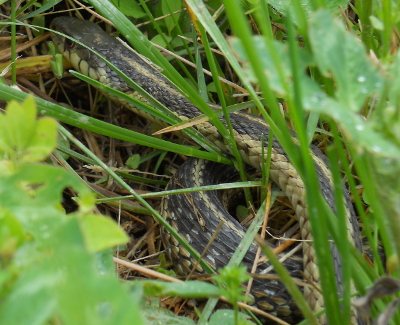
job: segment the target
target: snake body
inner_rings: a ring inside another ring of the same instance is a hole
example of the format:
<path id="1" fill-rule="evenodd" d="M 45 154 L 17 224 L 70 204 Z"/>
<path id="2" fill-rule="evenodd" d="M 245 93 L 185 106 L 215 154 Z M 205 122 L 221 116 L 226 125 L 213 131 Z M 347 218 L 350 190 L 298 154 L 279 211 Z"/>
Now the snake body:
<path id="1" fill-rule="evenodd" d="M 210 191 L 170 196 L 162 201 L 161 212 L 165 219 L 201 254 L 222 219 L 226 222 L 204 255 L 204 260 L 215 269 L 225 266 L 235 250 L 244 234 L 245 230 L 222 206 L 220 193 Z M 186 120 L 199 116 L 203 113 L 185 97 L 160 73 L 138 55 L 128 49 L 93 23 L 69 17 L 57 17 L 51 24 L 52 29 L 72 37 L 94 50 L 122 71 L 154 98 L 171 110 L 179 119 Z M 274 138 L 272 146 L 270 177 L 284 192 L 293 205 L 300 223 L 301 235 L 303 241 L 303 262 L 293 257 L 283 262 L 293 277 L 300 277 L 304 266 L 304 275 L 308 279 L 319 283 L 319 276 L 316 264 L 305 200 L 305 185 L 278 141 Z M 95 54 L 78 44 L 55 33 L 51 33 L 53 41 L 77 70 L 111 87 L 133 96 L 137 96 L 134 90 L 124 81 Z M 255 168 L 260 169 L 264 159 L 261 138 L 268 139 L 269 128 L 263 120 L 256 116 L 241 112 L 230 113 L 230 118 L 239 151 L 244 161 Z M 258 307 L 290 322 L 294 322 L 301 318 L 300 313 L 281 282 L 255 279 L 252 289 L 252 294 Z M 235 173 L 230 167 L 196 159 L 189 159 L 180 169 L 169 184 L 168 189 L 206 185 L 212 182 L 225 182 L 230 180 Z M 333 193 L 331 185 L 331 175 L 324 155 L 315 147 L 311 146 L 311 150 L 323 196 L 330 207 L 335 210 Z M 176 240 L 163 230 L 163 241 L 170 256 L 183 271 L 189 271 L 193 265 L 190 255 Z M 216 128 L 208 121 L 194 127 L 228 155 L 231 151 Z M 345 196 L 348 219 L 348 231 L 356 247 L 361 250 L 361 243 L 356 218 L 348 195 Z M 317 310 L 323 307 L 323 300 L 319 290 L 304 288 L 304 294 L 312 307 Z M 333 243 L 331 249 L 335 265 L 339 290 L 341 289 L 341 262 Z M 243 262 L 248 268 L 252 265 L 256 250 L 255 246 L 250 248 Z M 122 103 L 138 114 L 154 120 L 154 118 L 135 107 L 124 102 Z M 270 266 L 267 262 L 258 266 L 257 272 L 261 272 Z M 197 271 L 202 271 L 201 266 L 197 265 Z M 225 119 L 221 118 L 222 123 L 226 124 Z"/>

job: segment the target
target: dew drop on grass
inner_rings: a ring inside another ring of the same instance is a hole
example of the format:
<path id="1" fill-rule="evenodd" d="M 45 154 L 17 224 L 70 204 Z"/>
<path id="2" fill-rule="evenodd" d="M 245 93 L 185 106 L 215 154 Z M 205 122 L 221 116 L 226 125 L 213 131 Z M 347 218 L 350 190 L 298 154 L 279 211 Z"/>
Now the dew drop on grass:
<path id="1" fill-rule="evenodd" d="M 310 101 L 314 103 L 318 103 L 322 101 L 323 97 L 324 96 L 320 93 L 316 93 L 318 94 L 313 94 L 315 95 L 311 96 Z"/>
<path id="2" fill-rule="evenodd" d="M 382 148 L 378 146 L 373 146 L 372 149 L 373 151 L 378 153 L 382 151 Z"/>
<path id="3" fill-rule="evenodd" d="M 112 307 L 109 302 L 105 301 L 98 303 L 96 310 L 97 308 L 98 315 L 99 315 L 103 318 L 107 318 L 111 315 L 112 311 Z"/>
<path id="4" fill-rule="evenodd" d="M 39 231 L 43 231 L 41 232 L 46 231 L 48 230 L 48 225 L 44 224 L 43 224 L 41 225 L 40 225 L 39 229 L 41 230 Z"/>
<path id="5" fill-rule="evenodd" d="M 355 128 L 356 128 L 356 130 L 360 131 L 364 130 L 364 125 L 362 124 L 357 124 Z"/>
<path id="6" fill-rule="evenodd" d="M 42 224 L 39 228 L 41 236 L 44 239 L 46 239 L 50 237 L 50 233 L 48 232 L 48 228 L 50 227 L 46 226 L 48 225 Z"/>
<path id="7" fill-rule="evenodd" d="M 79 122 L 86 124 L 89 124 L 89 118 L 85 116 L 82 116 L 78 118 Z"/>
<path id="8" fill-rule="evenodd" d="M 96 266 L 97 270 L 100 275 L 106 275 L 108 271 L 107 263 L 106 258 L 103 254 L 99 254 L 97 257 L 96 262 Z M 108 258 L 108 256 L 106 257 Z"/>
<path id="9" fill-rule="evenodd" d="M 331 115 L 335 120 L 336 118 L 336 120 L 340 118 L 340 115 L 338 111 L 334 110 L 335 111 L 332 111 Z"/>

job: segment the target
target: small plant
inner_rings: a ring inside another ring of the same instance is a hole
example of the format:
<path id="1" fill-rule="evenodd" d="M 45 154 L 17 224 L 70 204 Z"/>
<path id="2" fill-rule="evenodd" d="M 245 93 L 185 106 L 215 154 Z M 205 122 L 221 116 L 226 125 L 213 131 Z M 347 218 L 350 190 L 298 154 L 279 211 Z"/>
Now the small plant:
<path id="1" fill-rule="evenodd" d="M 111 247 L 127 242 L 127 235 L 111 219 L 93 214 L 94 198 L 85 184 L 64 169 L 39 162 L 48 157 L 55 148 L 57 124 L 55 120 L 48 118 L 36 119 L 36 107 L 33 97 L 28 97 L 22 105 L 14 101 L 9 103 L 5 114 L 0 114 L 0 305 L 0 324 L 42 324 L 50 321 L 65 324 L 127 324 L 126 320 L 135 320 L 135 324 L 142 324 L 138 300 L 139 294 L 135 297 L 117 278 L 111 256 Z M 67 188 L 77 193 L 77 211 L 66 214 L 62 206 L 62 191 Z"/>
<path id="2" fill-rule="evenodd" d="M 250 279 L 250 276 L 246 273 L 247 269 L 245 266 L 241 265 L 242 266 L 230 267 L 225 267 L 219 271 L 219 276 L 214 277 L 220 288 L 221 295 L 225 297 L 233 306 L 234 310 L 234 314 L 235 324 L 242 324 L 243 320 L 239 322 L 238 316 L 239 314 L 238 301 L 249 301 L 249 297 L 244 295 L 244 289 L 241 285 L 246 281 Z"/>

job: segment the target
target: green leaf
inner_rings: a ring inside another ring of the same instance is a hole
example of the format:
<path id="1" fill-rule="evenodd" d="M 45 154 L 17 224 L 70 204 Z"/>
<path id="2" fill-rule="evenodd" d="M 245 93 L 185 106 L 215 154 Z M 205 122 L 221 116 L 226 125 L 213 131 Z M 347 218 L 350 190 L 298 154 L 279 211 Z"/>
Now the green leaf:
<path id="1" fill-rule="evenodd" d="M 60 205 L 63 190 L 67 187 L 70 187 L 82 195 L 91 192 L 88 188 L 76 178 L 72 177 L 70 173 L 58 167 L 40 164 L 23 164 L 17 171 L 19 172 L 9 175 L 0 175 L 0 206 L 4 207 L 14 215 L 22 225 L 23 229 L 36 239 L 44 242 L 48 242 L 49 230 L 62 224 L 66 219 L 54 217 L 61 212 Z"/>
<path id="2" fill-rule="evenodd" d="M 357 114 L 352 112 L 341 104 L 327 97 L 325 99 L 321 99 L 319 106 L 307 107 L 307 109 L 329 116 L 339 125 L 341 132 L 345 135 L 347 139 L 358 153 L 362 153 L 364 150 L 368 150 L 369 152 L 382 157 L 398 157 L 400 154 L 400 148 L 396 147 L 393 143 L 385 139 L 381 133 L 375 131 L 372 123 L 365 120 Z"/>
<path id="3" fill-rule="evenodd" d="M 178 21 L 180 14 L 180 13 L 173 14 L 175 15 L 175 20 L 169 15 L 171 15 L 175 12 L 181 9 L 182 3 L 179 1 L 162 0 L 161 4 L 162 8 L 163 15 L 168 15 L 164 19 L 166 25 L 168 30 L 168 33 L 172 33 L 171 32 L 176 26 L 175 21 L 177 21 Z"/>
<path id="4" fill-rule="evenodd" d="M 220 324 L 229 325 L 249 325 L 254 324 L 254 323 L 247 320 L 249 316 L 243 313 L 238 313 L 238 323 L 235 323 L 235 311 L 226 309 L 222 309 L 217 311 L 211 316 L 209 323 L 209 325 L 222 325 Z"/>
<path id="5" fill-rule="evenodd" d="M 261 36 L 254 36 L 253 38 L 254 51 L 260 54 L 259 56 L 262 66 L 262 70 L 268 78 L 272 89 L 281 96 L 284 97 L 288 96 L 288 91 L 292 88 L 287 86 L 292 84 L 292 71 L 288 46 L 277 41 L 271 40 L 266 40 Z M 229 40 L 232 48 L 243 64 L 243 69 L 248 79 L 253 83 L 257 83 L 258 79 L 255 72 L 250 64 L 244 47 L 240 39 L 232 36 Z M 301 70 L 303 70 L 312 63 L 312 60 L 309 53 L 307 53 L 303 50 L 299 50 Z M 276 57 L 279 57 L 279 62 L 276 62 Z M 310 83 L 306 79 L 305 82 Z"/>
<path id="6" fill-rule="evenodd" d="M 29 103 L 33 100 L 33 97 L 29 97 L 26 102 L 27 105 L 23 106 L 15 101 L 12 101 L 7 105 L 6 114 L 0 114 L 0 149 L 8 153 L 12 157 L 16 154 L 17 156 L 23 152 L 32 135 L 36 117 L 36 109 L 34 104 L 30 105 Z"/>
<path id="7" fill-rule="evenodd" d="M 389 87 L 388 104 L 382 108 L 380 107 L 372 113 L 371 119 L 374 124 L 374 128 L 384 135 L 388 139 L 400 146 L 400 109 L 399 111 L 400 103 L 400 54 L 399 52 L 393 57 L 393 61 L 388 68 L 389 76 L 387 83 Z"/>
<path id="8" fill-rule="evenodd" d="M 382 31 L 384 29 L 384 25 L 382 21 L 378 18 L 374 16 L 370 16 L 369 18 L 373 27 L 377 30 Z"/>
<path id="9" fill-rule="evenodd" d="M 58 249 L 57 255 L 48 261 L 53 263 L 53 267 L 49 266 L 56 274 L 61 273 L 63 281 L 57 282 L 56 290 L 56 296 L 61 317 L 62 324 L 85 324 L 89 325 L 102 324 L 106 325 L 121 324 L 143 324 L 142 318 L 140 312 L 140 304 L 141 294 L 137 292 L 128 292 L 127 287 L 122 286 L 115 273 L 114 268 L 109 252 L 105 252 L 101 254 L 90 254 L 85 251 L 84 247 L 64 240 L 64 244 Z M 73 221 L 70 225 L 71 229 L 63 229 L 71 232 L 68 237 L 69 239 L 73 233 L 80 232 L 77 223 Z M 59 234 L 61 238 L 64 235 Z"/>
<path id="10" fill-rule="evenodd" d="M 238 205 L 236 208 L 236 216 L 241 223 L 248 215 L 250 209 L 247 207 L 243 205 Z"/>
<path id="11" fill-rule="evenodd" d="M 7 106 L 6 113 L 0 115 L 0 150 L 5 151 L 10 157 L 14 157 L 18 162 L 30 162 L 41 161 L 50 154 L 55 147 L 56 137 L 56 130 L 57 124 L 53 119 L 45 118 L 36 122 L 36 105 L 33 96 L 28 96 L 22 105 L 12 100 Z"/>
<path id="12" fill-rule="evenodd" d="M 83 213 L 90 213 L 94 210 L 93 209 L 95 202 L 95 196 L 91 193 L 87 192 L 85 193 L 81 193 L 81 194 L 78 199 L 76 199 L 79 205 L 79 211 Z"/>
<path id="13" fill-rule="evenodd" d="M 368 58 L 362 45 L 350 32 L 345 31 L 338 21 L 334 20 L 327 11 L 320 11 L 311 24 L 310 37 L 314 50 L 314 56 L 319 68 L 329 77 L 333 77 L 338 86 L 334 98 L 328 96 L 318 84 L 303 72 L 300 75 L 303 95 L 302 100 L 304 109 L 328 116 L 338 123 L 342 131 L 358 152 L 365 150 L 384 157 L 397 157 L 400 153 L 399 149 L 374 130 L 374 125 L 362 119 L 358 113 L 363 106 L 368 97 L 380 91 L 385 81 L 378 70 Z M 255 36 L 252 42 L 259 55 L 264 73 L 268 76 L 272 89 L 282 97 L 294 97 L 293 76 L 287 46 L 276 41 L 264 40 L 259 36 Z M 250 66 L 242 44 L 238 39 L 233 37 L 229 40 L 234 51 L 242 61 L 247 78 L 253 82 L 257 82 L 256 74 Z M 309 54 L 303 50 L 299 50 L 300 62 L 300 71 L 306 71 L 306 67 L 314 63 Z M 398 83 L 393 82 L 393 87 L 397 88 Z M 386 130 L 395 130 L 391 126 Z M 280 62 L 275 61 L 277 55 Z"/>
<path id="14" fill-rule="evenodd" d="M 158 272 L 169 275 L 173 277 L 176 277 L 176 273 L 172 270 L 166 270 L 171 267 L 173 263 L 167 260 L 165 254 L 160 254 L 158 258 L 160 263 L 160 267 L 158 268 L 157 269 Z"/>
<path id="15" fill-rule="evenodd" d="M 31 162 L 40 161 L 44 160 L 47 156 L 49 156 L 56 146 L 57 136 L 56 134 L 57 130 L 57 124 L 55 120 L 50 118 L 43 118 L 37 121 L 35 131 L 30 141 L 28 146 L 25 151 L 22 161 L 25 162 Z"/>
<path id="16" fill-rule="evenodd" d="M 25 235 L 21 226 L 17 218 L 8 211 L 0 206 L 0 256 L 10 256 L 15 253 L 16 249 L 23 243 L 25 239 Z"/>
<path id="17" fill-rule="evenodd" d="M 126 162 L 125 165 L 131 169 L 137 169 L 140 163 L 140 160 L 141 158 L 139 154 L 135 154 L 131 156 L 130 156 Z"/>
<path id="18" fill-rule="evenodd" d="M 27 325 L 48 323 L 56 318 L 63 324 L 111 325 L 116 324 L 142 324 L 139 304 L 141 293 L 133 290 L 129 292 L 127 287 L 122 285 L 116 275 L 114 266 L 109 251 L 93 254 L 86 250 L 80 229 L 78 218 L 70 218 L 67 222 L 54 226 L 50 225 L 46 230 L 47 235 L 42 245 L 33 245 L 29 242 L 18 254 L 15 265 L 11 265 L 11 270 L 20 270 L 20 274 L 14 283 L 8 283 L 10 293 L 3 298 L 0 307 L 0 325 L 13 324 Z M 64 213 L 60 210 L 53 218 L 67 219 Z M 20 303 L 25 304 L 22 310 Z"/>
<path id="19" fill-rule="evenodd" d="M 166 41 L 169 42 L 172 40 L 172 37 L 167 35 L 162 36 L 158 34 L 159 35 L 157 35 L 151 39 L 152 42 L 162 47 L 168 47 L 168 43 L 166 43 Z"/>
<path id="20" fill-rule="evenodd" d="M 219 289 L 215 286 L 211 284 L 200 281 L 190 281 L 175 283 L 170 283 L 158 281 L 142 281 L 141 283 L 143 286 L 145 295 L 158 296 L 177 296 L 187 298 L 192 298 L 215 297 L 219 296 Z"/>
<path id="21" fill-rule="evenodd" d="M 276 0 L 269 0 L 268 3 L 276 10 L 281 13 L 285 13 L 289 11 L 293 20 L 296 25 L 299 19 L 296 14 L 295 8 L 291 5 L 291 1 L 287 0 L 288 1 Z M 339 7 L 346 8 L 350 0 L 331 0 L 329 1 L 325 1 L 323 2 L 330 11 L 337 11 Z M 301 7 L 306 14 L 309 15 L 312 13 L 313 5 L 315 5 L 316 1 L 310 0 L 294 0 L 299 2 Z"/>
<path id="22" fill-rule="evenodd" d="M 96 252 L 122 244 L 126 243 L 129 239 L 125 232 L 111 219 L 107 217 L 102 216 L 93 214 L 86 214 L 80 221 L 80 228 L 82 232 L 84 239 L 85 244 L 89 252 Z"/>
<path id="23" fill-rule="evenodd" d="M 11 293 L 5 297 L 0 307 L 0 325 L 17 324 L 21 325 L 44 324 L 48 318 L 52 315 L 56 306 L 56 302 L 53 289 L 56 282 L 61 280 L 61 275 L 50 271 L 50 269 L 45 269 L 42 264 L 29 270 L 25 270 L 11 288 Z"/>
<path id="24" fill-rule="evenodd" d="M 366 55 L 366 51 L 362 43 L 351 33 L 346 31 L 342 22 L 333 18 L 328 11 L 324 10 L 316 13 L 310 23 L 309 39 L 313 50 L 315 59 L 320 70 L 328 77 L 332 76 L 336 82 L 337 86 L 337 90 L 335 94 L 336 99 L 350 111 L 357 112 L 361 109 L 367 98 L 373 94 L 379 93 L 383 85 L 383 79 L 378 69 Z"/>
<path id="25" fill-rule="evenodd" d="M 44 27 L 45 25 L 45 17 L 41 15 L 37 15 L 39 16 L 35 16 L 32 20 L 32 24 L 37 26 Z M 35 37 L 36 37 L 43 34 L 44 32 L 44 30 L 42 29 L 33 29 L 32 31 Z"/>
<path id="26" fill-rule="evenodd" d="M 178 316 L 172 312 L 164 308 L 160 308 L 160 303 L 158 298 L 154 299 L 147 299 L 146 303 L 143 307 L 143 316 L 146 321 L 146 325 L 195 325 L 194 321 L 187 317 L 182 317 Z"/>
<path id="27" fill-rule="evenodd" d="M 113 0 L 113 3 L 118 7 L 121 12 L 127 16 L 129 16 L 135 18 L 141 18 L 145 16 L 146 16 L 146 14 L 142 8 L 137 2 L 133 1 L 129 1 L 123 0 L 125 1 L 119 1 Z"/>

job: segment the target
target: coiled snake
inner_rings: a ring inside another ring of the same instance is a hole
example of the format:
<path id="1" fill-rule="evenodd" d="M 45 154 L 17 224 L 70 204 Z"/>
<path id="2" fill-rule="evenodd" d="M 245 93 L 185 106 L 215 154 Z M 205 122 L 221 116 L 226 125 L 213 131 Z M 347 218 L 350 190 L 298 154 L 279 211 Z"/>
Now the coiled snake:
<path id="1" fill-rule="evenodd" d="M 164 200 L 161 206 L 162 214 L 179 233 L 201 254 L 221 220 L 226 222 L 204 256 L 204 260 L 214 268 L 218 269 L 226 265 L 244 234 L 244 228 L 227 213 L 220 201 L 220 195 L 216 192 L 199 192 L 188 195 L 174 195 Z M 183 120 L 190 119 L 203 113 L 187 99 L 160 73 L 139 56 L 128 49 L 93 23 L 69 17 L 59 17 L 52 21 L 51 28 L 81 42 L 97 52 L 116 66 L 147 92 Z M 307 215 L 304 184 L 277 140 L 273 140 L 271 159 L 270 178 L 282 189 L 293 205 L 300 223 L 301 237 L 305 240 L 303 244 L 304 275 L 318 284 L 319 280 L 311 238 L 310 227 Z M 78 71 L 111 87 L 131 95 L 135 95 L 133 90 L 95 54 L 76 43 L 55 33 L 52 33 L 53 42 Z M 240 112 L 230 113 L 230 119 L 234 129 L 234 136 L 243 161 L 260 170 L 263 157 L 261 138 L 268 139 L 269 129 L 265 122 L 256 116 Z M 227 166 L 196 159 L 189 159 L 180 169 L 169 184 L 168 189 L 206 185 L 212 182 L 225 182 L 230 180 L 234 171 Z M 252 293 L 259 308 L 292 322 L 302 317 L 282 284 L 277 281 L 264 281 L 255 279 L 252 289 Z M 324 156 L 317 148 L 311 147 L 323 196 L 334 211 L 334 201 L 331 186 L 331 176 Z M 190 270 L 192 261 L 188 253 L 174 238 L 164 231 L 163 240 L 171 258 L 178 263 L 185 272 Z M 208 121 L 194 127 L 223 151 L 229 154 L 230 150 L 215 127 Z M 362 248 L 354 212 L 348 196 L 346 196 L 349 231 L 357 248 Z M 316 311 L 323 306 L 321 294 L 316 290 L 305 288 L 304 293 L 310 304 Z M 284 263 L 293 276 L 299 277 L 303 267 L 297 259 L 288 259 Z M 335 248 L 332 244 L 332 254 L 335 260 L 339 290 L 341 285 L 340 272 L 340 260 Z M 256 248 L 252 246 L 242 262 L 248 267 L 252 265 Z M 150 117 L 131 105 L 123 103 L 138 114 Z M 258 273 L 269 266 L 267 262 L 258 267 Z"/>

